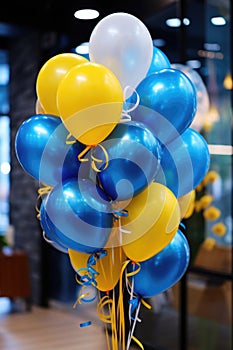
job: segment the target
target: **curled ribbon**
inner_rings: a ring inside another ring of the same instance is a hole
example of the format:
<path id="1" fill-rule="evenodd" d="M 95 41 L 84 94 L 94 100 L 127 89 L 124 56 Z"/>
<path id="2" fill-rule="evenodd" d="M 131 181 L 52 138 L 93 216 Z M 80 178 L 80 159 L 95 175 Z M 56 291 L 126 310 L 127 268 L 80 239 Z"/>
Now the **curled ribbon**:
<path id="1" fill-rule="evenodd" d="M 100 147 L 104 155 L 104 160 L 100 159 L 95 157 L 93 153 L 94 153 L 94 149 L 92 150 L 91 155 L 92 162 L 91 163 L 92 169 L 97 172 L 101 172 L 101 171 L 106 169 L 108 166 L 109 161 L 109 157 L 107 152 L 103 145 L 99 144 L 95 147 Z M 105 162 L 103 169 L 99 170 L 101 169 L 97 168 L 96 163 L 102 163 Z"/>
<path id="2" fill-rule="evenodd" d="M 79 291 L 78 298 L 75 304 L 74 305 L 75 308 L 78 303 L 80 304 L 83 302 L 90 302 L 94 301 L 97 295 L 97 291 L 93 298 L 85 298 L 90 295 L 89 294 L 84 292 L 87 287 L 92 286 L 97 287 L 96 276 L 100 274 L 93 267 L 99 259 L 107 255 L 107 251 L 103 249 L 102 249 L 98 252 L 94 253 L 88 258 L 87 263 L 87 267 L 81 268 L 77 271 L 77 272 L 76 279 L 77 283 L 81 284 L 82 286 L 81 290 Z M 79 277 L 77 277 L 78 274 Z"/>
<path id="3" fill-rule="evenodd" d="M 39 188 L 37 192 L 38 192 L 38 194 L 36 208 L 35 208 L 37 213 L 37 217 L 40 221 L 40 211 L 38 202 L 42 197 L 43 196 L 49 194 L 53 188 L 54 187 L 45 184 L 45 185 Z"/>
<path id="4" fill-rule="evenodd" d="M 134 293 L 134 280 L 133 276 L 139 272 L 141 268 L 139 263 L 132 262 L 133 264 L 133 270 L 129 272 L 127 270 L 126 275 L 126 286 L 130 295 L 129 305 L 129 318 L 130 324 L 131 326 L 131 321 L 133 321 L 133 323 L 128 335 L 127 346 L 126 350 L 129 350 L 130 345 L 132 339 L 141 349 L 145 349 L 144 348 L 141 342 L 133 335 L 136 325 L 137 322 L 141 322 L 140 318 L 138 317 L 141 305 L 142 304 L 149 309 L 151 309 L 150 305 L 144 301 L 142 297 Z M 132 280 L 130 284 L 129 277 L 132 277 Z M 137 264 L 138 268 L 136 270 L 136 266 Z M 135 314 L 134 318 L 133 314 Z"/>
<path id="5" fill-rule="evenodd" d="M 67 136 L 66 140 L 66 144 L 69 145 L 71 145 L 77 142 L 77 140 L 75 139 L 70 140 L 70 139 L 72 136 L 72 135 L 70 132 Z"/>
<path id="6" fill-rule="evenodd" d="M 91 165 L 92 169 L 96 172 L 100 172 L 104 170 L 108 167 L 109 159 L 109 157 L 107 151 L 104 147 L 103 145 L 99 144 L 91 146 L 86 146 L 86 147 L 83 151 L 79 153 L 78 158 L 79 161 L 81 162 L 85 162 L 89 161 L 89 159 L 88 157 L 84 157 L 86 153 L 90 150 L 91 150 Z M 104 159 L 100 159 L 94 156 L 95 149 L 98 147 L 102 150 L 104 157 Z M 105 163 L 103 169 L 100 169 L 98 168 L 96 163 L 103 163 L 103 162 Z"/>
<path id="7" fill-rule="evenodd" d="M 140 100 L 139 94 L 137 92 L 134 88 L 130 86 L 126 86 L 124 89 L 123 93 L 124 95 L 124 101 L 126 100 L 127 94 L 128 92 L 135 93 L 136 95 L 136 101 L 134 105 L 130 108 L 126 109 L 123 109 L 122 114 L 120 121 L 122 123 L 126 122 L 131 121 L 131 117 L 129 113 L 133 111 L 138 107 Z"/>

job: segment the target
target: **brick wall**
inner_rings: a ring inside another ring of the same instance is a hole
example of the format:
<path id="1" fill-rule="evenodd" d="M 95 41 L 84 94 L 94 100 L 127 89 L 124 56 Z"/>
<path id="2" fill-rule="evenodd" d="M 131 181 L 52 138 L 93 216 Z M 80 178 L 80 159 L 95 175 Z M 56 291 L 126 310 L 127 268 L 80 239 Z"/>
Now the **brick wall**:
<path id="1" fill-rule="evenodd" d="M 21 167 L 17 160 L 15 153 L 15 138 L 17 130 L 23 121 L 35 113 L 35 103 L 36 99 L 35 86 L 36 77 L 40 66 L 40 35 L 35 32 L 30 32 L 13 39 L 11 39 L 9 48 L 11 76 L 10 85 L 10 107 L 11 129 L 11 163 L 12 167 L 11 176 L 10 207 L 10 221 L 15 230 L 15 247 L 23 250 L 27 252 L 29 256 L 30 266 L 30 275 L 32 291 L 32 301 L 37 304 L 41 303 L 42 284 L 41 263 L 41 258 L 42 254 L 41 249 L 42 243 L 40 226 L 36 214 L 35 208 L 37 200 L 37 194 L 38 182 L 25 172 Z"/>

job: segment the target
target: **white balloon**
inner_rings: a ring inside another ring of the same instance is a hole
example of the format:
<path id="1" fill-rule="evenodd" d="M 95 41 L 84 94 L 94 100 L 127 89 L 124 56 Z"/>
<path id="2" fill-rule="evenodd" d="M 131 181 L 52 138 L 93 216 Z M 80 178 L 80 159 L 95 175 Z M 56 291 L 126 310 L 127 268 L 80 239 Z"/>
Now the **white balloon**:
<path id="1" fill-rule="evenodd" d="M 199 132 L 202 128 L 209 110 L 210 105 L 209 96 L 205 85 L 200 75 L 193 69 L 188 66 L 181 64 L 172 64 L 172 68 L 178 69 L 185 73 L 192 82 L 196 90 L 197 100 L 197 106 L 196 113 L 192 122 L 190 126 L 193 130 L 194 129 Z"/>
<path id="2" fill-rule="evenodd" d="M 102 64 L 110 69 L 116 76 L 120 82 L 122 89 L 128 86 L 135 88 L 146 75 L 152 61 L 153 49 L 153 42 L 150 34 L 144 23 L 134 16 L 126 13 L 114 13 L 103 18 L 95 27 L 91 34 L 89 44 L 89 55 L 91 61 Z"/>

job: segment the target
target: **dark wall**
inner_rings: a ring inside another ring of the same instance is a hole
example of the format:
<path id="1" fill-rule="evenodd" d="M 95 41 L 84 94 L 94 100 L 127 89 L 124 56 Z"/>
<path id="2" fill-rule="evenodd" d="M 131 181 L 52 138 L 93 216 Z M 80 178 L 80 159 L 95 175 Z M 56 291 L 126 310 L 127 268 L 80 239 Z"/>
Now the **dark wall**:
<path id="1" fill-rule="evenodd" d="M 15 247 L 25 251 L 29 254 L 32 294 L 32 299 L 34 303 L 39 304 L 41 300 L 41 231 L 39 223 L 36 217 L 36 210 L 38 181 L 34 180 L 31 176 L 24 172 L 17 159 L 15 153 L 15 137 L 18 129 L 23 121 L 35 113 L 35 103 L 36 99 L 35 86 L 36 77 L 40 64 L 40 35 L 34 31 L 15 38 L 10 41 L 9 49 L 11 74 L 10 87 L 10 107 L 11 129 L 11 162 L 12 166 L 11 177 L 10 206 L 10 220 L 15 230 Z"/>

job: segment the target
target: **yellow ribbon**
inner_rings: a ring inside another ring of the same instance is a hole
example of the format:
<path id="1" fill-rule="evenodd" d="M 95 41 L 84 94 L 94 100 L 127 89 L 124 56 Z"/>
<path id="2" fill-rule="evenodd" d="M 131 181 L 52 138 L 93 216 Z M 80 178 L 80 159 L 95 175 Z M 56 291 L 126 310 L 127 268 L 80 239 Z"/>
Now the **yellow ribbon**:
<path id="1" fill-rule="evenodd" d="M 86 146 L 86 148 L 82 151 L 80 152 L 78 156 L 78 160 L 81 162 L 86 162 L 90 159 L 86 158 L 83 158 L 83 156 L 93 147 L 91 146 Z"/>
<path id="2" fill-rule="evenodd" d="M 37 202 L 38 202 L 41 197 L 50 193 L 53 188 L 53 187 L 46 184 L 44 186 L 39 188 L 37 192 L 38 192 Z M 37 203 L 35 209 L 36 209 L 37 214 L 36 218 L 40 220 L 40 210 L 38 206 L 38 204 Z"/>
<path id="3" fill-rule="evenodd" d="M 108 350 L 112 349 L 113 350 L 118 350 L 118 346 L 117 325 L 116 317 L 115 302 L 115 294 L 113 289 L 113 298 L 111 299 L 108 294 L 107 294 L 101 298 L 97 306 L 97 313 L 99 317 L 106 325 L 106 335 Z M 111 325 L 111 347 L 110 344 L 109 335 L 108 331 L 107 324 Z M 105 310 L 107 306 L 108 311 L 106 314 Z"/>
<path id="4" fill-rule="evenodd" d="M 99 144 L 98 144 L 94 146 L 86 146 L 86 147 L 83 151 L 79 153 L 78 158 L 79 161 L 82 162 L 86 162 L 90 160 L 86 157 L 84 159 L 85 154 L 90 150 L 91 150 L 91 165 L 92 169 L 96 172 L 101 172 L 101 171 L 106 169 L 108 165 L 109 161 L 109 157 L 107 152 L 103 145 Z M 97 146 L 98 147 L 102 150 L 102 151 L 104 155 L 104 160 L 102 159 L 100 159 L 94 156 L 94 152 Z M 105 164 L 102 170 L 101 170 L 97 167 L 96 163 L 103 163 L 101 162 L 105 162 Z"/>
<path id="5" fill-rule="evenodd" d="M 103 159 L 105 160 L 105 164 L 103 169 L 102 170 L 98 169 L 95 163 L 95 162 L 98 163 L 102 163 L 103 161 L 102 159 L 100 159 L 96 158 L 93 154 L 94 150 L 92 150 L 91 158 L 92 160 L 92 164 L 91 162 L 93 170 L 97 172 L 101 172 L 101 171 L 106 169 L 108 166 L 109 161 L 109 157 L 107 152 L 105 148 L 104 149 L 103 145 L 99 144 L 96 146 L 100 147 L 104 155 L 105 159 Z"/>
<path id="6" fill-rule="evenodd" d="M 67 145 L 71 145 L 77 142 L 77 140 L 76 139 L 70 140 L 70 139 L 72 136 L 72 134 L 70 133 L 67 135 L 66 142 Z"/>

